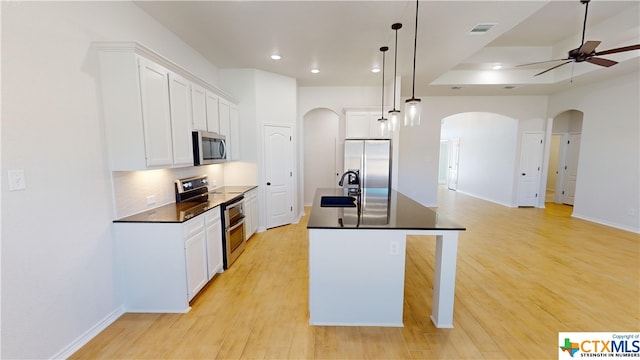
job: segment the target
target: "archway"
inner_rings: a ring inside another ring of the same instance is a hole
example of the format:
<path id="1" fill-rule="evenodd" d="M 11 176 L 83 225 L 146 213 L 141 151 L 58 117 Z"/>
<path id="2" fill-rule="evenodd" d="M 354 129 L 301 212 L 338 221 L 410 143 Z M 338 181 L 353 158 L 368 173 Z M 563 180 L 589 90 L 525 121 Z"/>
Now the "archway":
<path id="1" fill-rule="evenodd" d="M 573 205 L 575 196 L 575 192 L 577 181 L 577 173 L 583 117 L 583 112 L 576 110 L 567 110 L 557 115 L 553 118 L 552 125 L 546 186 L 545 202 L 563 203 L 569 205 Z"/>
<path id="2" fill-rule="evenodd" d="M 507 206 L 514 206 L 516 201 L 516 173 L 519 156 L 518 120 L 500 114 L 483 112 L 467 112 L 449 116 L 441 120 L 441 141 L 448 143 L 448 157 L 441 156 L 441 161 L 448 161 L 447 166 L 440 166 L 441 171 L 448 171 L 447 175 L 441 174 L 440 178 L 447 177 L 447 186 L 475 197 L 498 203 Z M 457 178 L 452 180 L 453 173 Z"/>
<path id="3" fill-rule="evenodd" d="M 338 180 L 336 175 L 341 172 L 342 164 L 342 160 L 339 139 L 339 116 L 334 111 L 324 108 L 317 108 L 310 111 L 303 116 L 303 127 L 304 149 L 303 167 L 304 181 L 304 204 L 307 206 L 312 204 L 314 195 L 317 188 L 336 187 Z"/>

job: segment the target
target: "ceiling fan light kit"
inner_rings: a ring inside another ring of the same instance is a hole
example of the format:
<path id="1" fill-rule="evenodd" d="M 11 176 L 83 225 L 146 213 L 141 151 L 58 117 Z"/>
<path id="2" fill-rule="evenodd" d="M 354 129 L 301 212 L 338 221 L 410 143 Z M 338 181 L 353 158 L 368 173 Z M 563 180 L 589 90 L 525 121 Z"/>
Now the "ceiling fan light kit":
<path id="1" fill-rule="evenodd" d="M 404 122 L 405 126 L 416 126 L 420 125 L 421 111 L 421 105 L 420 107 L 421 100 L 415 97 L 415 79 L 416 59 L 417 39 L 418 17 L 418 5 L 420 1 L 416 0 L 416 19 L 415 23 L 414 44 L 413 69 L 412 97 L 405 101 L 405 115 Z"/>
<path id="2" fill-rule="evenodd" d="M 563 61 L 563 62 L 536 74 L 533 76 L 538 76 L 572 62 L 587 62 L 604 67 L 610 67 L 618 63 L 615 61 L 598 57 L 597 56 L 605 55 L 629 51 L 638 50 L 640 49 L 640 44 L 622 47 L 606 50 L 599 52 L 595 51 L 597 47 L 602 41 L 589 41 L 585 42 L 586 24 L 587 23 L 588 7 L 591 0 L 580 0 L 581 3 L 585 5 L 585 12 L 583 24 L 581 44 L 576 48 L 569 51 L 567 58 L 517 65 L 519 67 L 546 63 L 551 62 Z"/>

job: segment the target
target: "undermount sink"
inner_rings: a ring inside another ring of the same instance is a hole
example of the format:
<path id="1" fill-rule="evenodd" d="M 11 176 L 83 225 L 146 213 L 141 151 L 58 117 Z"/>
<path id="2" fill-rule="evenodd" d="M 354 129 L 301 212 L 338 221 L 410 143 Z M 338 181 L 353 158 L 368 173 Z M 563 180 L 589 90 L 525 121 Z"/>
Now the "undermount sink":
<path id="1" fill-rule="evenodd" d="M 356 207 L 356 198 L 352 196 L 321 196 L 321 207 Z"/>

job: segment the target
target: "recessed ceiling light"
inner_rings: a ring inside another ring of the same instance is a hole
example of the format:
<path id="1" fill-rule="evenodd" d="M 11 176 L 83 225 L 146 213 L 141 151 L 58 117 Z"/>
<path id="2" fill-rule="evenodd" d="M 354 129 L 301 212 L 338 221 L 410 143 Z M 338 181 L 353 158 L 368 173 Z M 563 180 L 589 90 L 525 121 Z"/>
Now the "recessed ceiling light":
<path id="1" fill-rule="evenodd" d="M 313 68 L 312 70 L 311 68 L 311 73 L 312 73 L 316 74 L 320 72 L 321 71 L 317 68 Z"/>
<path id="2" fill-rule="evenodd" d="M 497 70 L 502 69 L 502 65 L 501 64 L 497 64 L 493 66 L 492 69 Z"/>
<path id="3" fill-rule="evenodd" d="M 280 60 L 281 58 L 282 57 L 278 54 L 272 54 L 271 57 L 271 59 L 276 60 Z"/>
<path id="4" fill-rule="evenodd" d="M 371 70 L 372 73 L 378 73 L 382 70 L 378 67 L 373 67 Z"/>

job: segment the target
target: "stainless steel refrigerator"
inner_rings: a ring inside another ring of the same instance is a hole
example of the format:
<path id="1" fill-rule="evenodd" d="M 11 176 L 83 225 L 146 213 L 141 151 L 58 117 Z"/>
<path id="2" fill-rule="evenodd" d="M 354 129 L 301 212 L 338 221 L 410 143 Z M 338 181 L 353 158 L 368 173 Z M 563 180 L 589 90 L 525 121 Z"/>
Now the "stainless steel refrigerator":
<path id="1" fill-rule="evenodd" d="M 359 172 L 360 182 L 361 189 L 370 188 L 383 188 L 390 189 L 391 185 L 391 140 L 387 139 L 356 140 L 352 139 L 346 139 L 344 147 L 344 163 L 345 171 L 352 170 Z M 351 186 L 356 185 L 353 175 L 345 182 Z"/>

